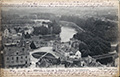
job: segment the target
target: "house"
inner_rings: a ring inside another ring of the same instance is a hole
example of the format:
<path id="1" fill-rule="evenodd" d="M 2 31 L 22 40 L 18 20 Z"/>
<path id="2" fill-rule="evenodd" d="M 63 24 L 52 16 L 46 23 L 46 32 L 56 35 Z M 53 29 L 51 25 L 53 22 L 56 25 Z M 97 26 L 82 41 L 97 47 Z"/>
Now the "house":
<path id="1" fill-rule="evenodd" d="M 79 51 L 78 50 L 75 54 L 76 58 L 80 59 L 81 57 L 81 52 Z"/>
<path id="2" fill-rule="evenodd" d="M 24 29 L 24 34 L 28 34 L 26 33 L 31 34 L 32 34 L 34 30 L 33 27 L 29 26 L 26 26 Z"/>
<path id="3" fill-rule="evenodd" d="M 30 40 L 32 44 L 33 41 L 35 45 L 37 48 L 48 46 L 48 41 L 44 40 L 46 39 L 40 38 L 43 36 L 39 35 L 40 36 L 33 35 L 35 36 L 32 36 Z"/>
<path id="4" fill-rule="evenodd" d="M 4 37 L 8 37 L 10 35 L 10 31 L 7 29 L 5 29 L 4 32 Z"/>
<path id="5" fill-rule="evenodd" d="M 18 44 L 20 45 L 10 44 L 6 44 L 4 50 L 3 49 L 4 53 L 4 64 L 5 68 L 20 68 L 18 67 L 22 68 L 25 67 L 29 67 L 31 63 L 30 60 L 29 48 L 27 44 L 25 44 L 25 42 L 20 41 L 22 42 Z"/>

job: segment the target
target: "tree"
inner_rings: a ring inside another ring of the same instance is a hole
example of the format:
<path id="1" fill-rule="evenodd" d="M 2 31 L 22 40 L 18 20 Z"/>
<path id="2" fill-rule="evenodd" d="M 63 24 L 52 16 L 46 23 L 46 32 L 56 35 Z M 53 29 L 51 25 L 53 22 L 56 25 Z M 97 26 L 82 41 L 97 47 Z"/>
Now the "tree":
<path id="1" fill-rule="evenodd" d="M 59 24 L 58 26 L 58 23 L 54 20 L 52 24 L 53 26 L 52 25 L 53 29 L 52 33 L 55 34 L 59 34 L 61 32 L 61 28 Z"/>
<path id="2" fill-rule="evenodd" d="M 82 57 L 86 57 L 91 54 L 87 44 L 86 44 L 83 42 L 82 41 L 79 45 L 79 51 L 81 52 L 82 56 Z"/>
<path id="3" fill-rule="evenodd" d="M 83 42 L 84 43 L 80 43 L 79 48 L 80 51 L 84 49 L 86 51 L 82 52 L 83 54 L 86 53 L 89 55 L 93 56 L 96 55 L 100 55 L 105 54 L 109 52 L 110 52 L 111 48 L 110 43 L 97 36 L 97 37 L 88 32 L 81 32 L 83 33 L 78 33 L 74 35 L 74 38 L 79 40 Z M 85 56 L 87 56 L 86 54 Z"/>
<path id="4" fill-rule="evenodd" d="M 40 27 L 33 27 L 34 29 L 33 34 L 38 35 L 40 34 Z"/>
<path id="5" fill-rule="evenodd" d="M 61 27 L 57 25 L 54 25 L 53 28 L 53 33 L 55 34 L 59 34 L 61 31 Z"/>
<path id="6" fill-rule="evenodd" d="M 37 35 L 42 34 L 40 35 L 44 35 L 48 34 L 48 28 L 42 25 L 43 26 L 37 27 L 33 27 L 34 29 L 33 34 Z"/>
<path id="7" fill-rule="evenodd" d="M 41 35 L 45 35 L 48 34 L 48 28 L 44 26 L 41 26 L 40 29 L 40 33 Z"/>

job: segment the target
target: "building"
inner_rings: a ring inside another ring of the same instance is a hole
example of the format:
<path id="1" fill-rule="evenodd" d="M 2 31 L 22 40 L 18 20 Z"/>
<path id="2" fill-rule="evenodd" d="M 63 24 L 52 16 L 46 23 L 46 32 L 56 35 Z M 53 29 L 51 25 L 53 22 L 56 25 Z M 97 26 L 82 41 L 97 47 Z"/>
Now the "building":
<path id="1" fill-rule="evenodd" d="M 72 38 L 69 42 L 65 42 L 55 41 L 53 45 L 53 49 L 56 51 L 70 52 L 77 53 L 75 52 L 79 50 L 79 45 L 80 41 L 73 39 Z"/>
<path id="2" fill-rule="evenodd" d="M 31 63 L 30 64 L 30 60 L 29 47 L 25 42 L 21 41 L 18 45 L 16 44 L 12 45 L 14 44 L 6 44 L 3 51 L 4 51 L 4 67 L 7 68 L 20 68 L 18 67 L 22 68 L 25 67 L 29 67 Z"/>
<path id="3" fill-rule="evenodd" d="M 34 30 L 33 27 L 29 26 L 26 26 L 24 29 L 24 34 L 28 34 L 26 33 L 31 34 L 32 34 Z"/>
<path id="4" fill-rule="evenodd" d="M 4 37 L 8 37 L 10 35 L 10 31 L 7 29 L 5 29 L 4 32 Z"/>

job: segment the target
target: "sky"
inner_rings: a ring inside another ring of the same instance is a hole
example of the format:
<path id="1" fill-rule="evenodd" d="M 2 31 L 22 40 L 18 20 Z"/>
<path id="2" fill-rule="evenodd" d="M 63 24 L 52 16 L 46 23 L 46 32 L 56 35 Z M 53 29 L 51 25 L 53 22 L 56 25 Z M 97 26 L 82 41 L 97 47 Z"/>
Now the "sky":
<path id="1" fill-rule="evenodd" d="M 110 13 L 113 14 L 113 15 L 118 13 L 118 9 L 115 7 L 2 7 L 3 12 L 4 11 L 8 11 L 14 14 L 15 13 L 21 14 L 36 13 L 50 13 L 60 15 L 80 15 L 78 16 L 82 15 L 80 16 L 87 15 L 93 15 L 97 13 L 98 14 L 106 14 Z"/>

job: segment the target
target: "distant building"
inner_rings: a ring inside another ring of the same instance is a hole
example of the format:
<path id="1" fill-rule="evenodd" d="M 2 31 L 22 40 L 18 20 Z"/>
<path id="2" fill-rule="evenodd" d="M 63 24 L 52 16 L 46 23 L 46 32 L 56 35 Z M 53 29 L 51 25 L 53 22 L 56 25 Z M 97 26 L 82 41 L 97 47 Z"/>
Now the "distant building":
<path id="1" fill-rule="evenodd" d="M 48 28 L 48 23 L 51 23 L 53 21 L 42 19 L 38 19 L 34 20 L 34 21 L 36 25 L 33 25 L 37 27 L 38 26 L 42 26 L 42 25 Z"/>
<path id="2" fill-rule="evenodd" d="M 54 41 L 53 42 L 52 40 L 48 42 L 48 46 L 52 47 L 54 44 L 53 45 Z"/>
<path id="3" fill-rule="evenodd" d="M 17 34 L 12 34 L 14 35 L 10 35 L 6 37 L 5 38 L 4 36 L 2 41 L 5 45 L 7 43 L 8 44 L 15 43 L 19 43 L 22 37 L 21 35 Z"/>
<path id="4" fill-rule="evenodd" d="M 10 31 L 7 29 L 5 29 L 4 32 L 4 37 L 8 37 L 10 35 Z"/>
<path id="5" fill-rule="evenodd" d="M 18 33 L 14 30 L 16 29 L 11 29 L 10 27 L 10 32 L 11 34 L 15 34 Z"/>
<path id="6" fill-rule="evenodd" d="M 32 36 L 30 40 L 31 41 L 33 41 L 35 45 L 37 48 L 44 47 L 48 46 L 48 41 L 44 41 L 46 40 L 41 37 L 43 36 L 38 35 L 40 36 Z M 42 39 L 41 40 L 41 38 L 42 38 Z M 33 42 L 31 42 L 31 43 L 32 43 Z"/>
<path id="7" fill-rule="evenodd" d="M 81 52 L 79 51 L 78 50 L 75 54 L 76 58 L 80 59 L 81 57 Z"/>
<path id="8" fill-rule="evenodd" d="M 28 34 L 26 33 L 31 34 L 32 34 L 34 30 L 32 27 L 28 26 L 24 27 L 27 29 L 24 30 L 24 34 Z"/>
<path id="9" fill-rule="evenodd" d="M 37 20 L 39 19 L 35 20 L 34 19 L 35 23 L 43 23 L 46 22 L 44 23 L 52 22 L 49 20 L 41 19 Z"/>
<path id="10" fill-rule="evenodd" d="M 71 39 L 69 42 L 65 42 L 55 41 L 53 45 L 53 49 L 56 51 L 61 51 L 68 52 L 72 51 L 70 52 L 76 53 L 77 51 L 78 49 L 79 51 L 79 43 L 81 42 L 75 39 Z"/>
<path id="11" fill-rule="evenodd" d="M 103 66 L 101 63 L 96 61 L 96 59 L 95 59 L 90 56 L 86 57 L 82 60 L 84 60 L 86 64 L 86 66 L 92 67 L 95 66 L 93 67 Z"/>

